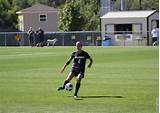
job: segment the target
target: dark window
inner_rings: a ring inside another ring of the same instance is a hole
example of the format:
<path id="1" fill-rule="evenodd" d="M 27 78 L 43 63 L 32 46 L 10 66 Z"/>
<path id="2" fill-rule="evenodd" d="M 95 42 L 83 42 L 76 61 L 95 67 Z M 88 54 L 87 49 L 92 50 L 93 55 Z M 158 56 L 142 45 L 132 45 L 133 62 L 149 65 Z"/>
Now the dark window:
<path id="1" fill-rule="evenodd" d="M 131 34 L 132 32 L 132 24 L 115 24 L 115 33 L 117 34 L 121 34 L 126 33 Z"/>
<path id="2" fill-rule="evenodd" d="M 45 15 L 40 15 L 39 18 L 40 21 L 47 21 L 47 16 Z"/>

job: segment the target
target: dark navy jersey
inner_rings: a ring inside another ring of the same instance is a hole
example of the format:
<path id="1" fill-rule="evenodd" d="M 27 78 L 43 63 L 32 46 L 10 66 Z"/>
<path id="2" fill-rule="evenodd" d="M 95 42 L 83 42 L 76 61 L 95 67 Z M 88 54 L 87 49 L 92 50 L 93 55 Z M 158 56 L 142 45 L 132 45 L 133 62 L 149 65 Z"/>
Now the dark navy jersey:
<path id="1" fill-rule="evenodd" d="M 89 54 L 86 52 L 82 50 L 80 53 L 76 52 L 73 52 L 71 56 L 73 58 L 74 58 L 73 64 L 73 68 L 79 69 L 85 71 L 85 69 L 86 59 L 90 58 Z"/>

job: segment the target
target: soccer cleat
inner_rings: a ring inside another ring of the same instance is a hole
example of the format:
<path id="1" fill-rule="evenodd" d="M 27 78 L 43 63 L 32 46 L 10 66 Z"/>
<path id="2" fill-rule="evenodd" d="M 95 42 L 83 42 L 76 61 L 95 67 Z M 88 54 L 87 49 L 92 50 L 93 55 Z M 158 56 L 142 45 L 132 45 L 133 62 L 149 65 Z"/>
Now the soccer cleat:
<path id="1" fill-rule="evenodd" d="M 77 98 L 79 97 L 76 95 L 74 95 L 75 100 Z"/>
<path id="2" fill-rule="evenodd" d="M 58 89 L 57 87 L 57 91 L 60 91 L 65 89 L 63 87 L 59 87 Z"/>
<path id="3" fill-rule="evenodd" d="M 76 94 L 74 94 L 74 98 L 78 98 L 78 95 Z"/>

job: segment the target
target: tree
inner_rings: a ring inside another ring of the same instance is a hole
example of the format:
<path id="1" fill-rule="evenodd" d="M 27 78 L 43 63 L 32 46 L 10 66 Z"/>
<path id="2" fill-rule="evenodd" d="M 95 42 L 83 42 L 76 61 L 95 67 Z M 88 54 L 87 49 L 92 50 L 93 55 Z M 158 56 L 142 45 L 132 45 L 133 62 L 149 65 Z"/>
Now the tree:
<path id="1" fill-rule="evenodd" d="M 78 4 L 77 4 L 73 1 L 71 2 L 67 2 L 64 6 L 60 13 L 60 16 L 59 27 L 61 31 L 71 31 L 82 30 L 82 28 L 84 20 L 81 14 L 80 13 L 80 8 Z"/>
<path id="2" fill-rule="evenodd" d="M 84 19 L 84 23 L 83 30 L 99 30 L 100 18 L 99 13 L 100 5 L 99 7 L 100 1 L 96 0 L 81 0 L 80 3 L 81 1 L 80 5 L 81 3 L 81 14 L 83 15 Z"/>
<path id="3" fill-rule="evenodd" d="M 97 0 L 71 0 L 67 2 L 66 3 L 60 13 L 60 16 L 59 27 L 61 31 L 70 31 L 81 30 L 79 31 L 86 30 L 97 30 L 99 25 L 99 7 L 98 3 L 101 1 Z"/>
<path id="4" fill-rule="evenodd" d="M 158 11 L 159 7 L 159 3 L 158 0 L 132 0 L 132 3 L 131 0 L 124 0 L 125 2 L 126 10 L 148 10 L 157 9 Z M 118 1 L 115 1 L 113 7 L 115 11 L 118 10 L 120 10 L 120 0 L 116 0 Z"/>
<path id="5" fill-rule="evenodd" d="M 159 7 L 159 0 L 141 0 L 142 4 L 142 9 L 145 10 L 157 9 L 158 11 Z"/>
<path id="6" fill-rule="evenodd" d="M 5 0 L 0 0 L 0 13 L 1 11 L 0 16 L 0 27 L 1 31 L 5 31 L 5 29 L 15 29 L 16 21 L 15 23 L 16 16 L 15 18 L 15 13 L 12 9 L 11 5 L 13 5 L 10 3 L 13 3 L 9 0 L 7 0 L 3 1 Z"/>

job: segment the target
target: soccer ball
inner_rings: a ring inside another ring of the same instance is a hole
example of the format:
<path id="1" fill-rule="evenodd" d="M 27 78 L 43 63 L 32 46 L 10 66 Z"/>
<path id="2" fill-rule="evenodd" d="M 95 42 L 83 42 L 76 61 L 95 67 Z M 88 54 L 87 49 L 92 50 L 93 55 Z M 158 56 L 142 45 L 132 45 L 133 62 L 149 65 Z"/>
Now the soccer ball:
<path id="1" fill-rule="evenodd" d="M 68 83 L 65 85 L 65 89 L 68 91 L 70 91 L 74 88 L 73 87 L 72 83 Z"/>

